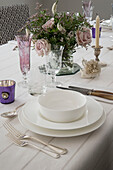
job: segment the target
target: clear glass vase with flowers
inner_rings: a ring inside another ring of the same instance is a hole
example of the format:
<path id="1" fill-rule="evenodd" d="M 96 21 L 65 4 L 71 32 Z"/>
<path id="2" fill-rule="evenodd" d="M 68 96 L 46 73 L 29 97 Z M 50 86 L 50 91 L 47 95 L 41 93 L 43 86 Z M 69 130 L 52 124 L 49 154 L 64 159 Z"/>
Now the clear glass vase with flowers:
<path id="1" fill-rule="evenodd" d="M 45 39 L 49 45 L 48 46 L 52 48 L 50 49 L 49 47 L 49 50 L 54 50 L 54 48 L 56 45 L 60 47 L 61 46 L 65 47 L 64 48 L 62 56 L 62 67 L 73 67 L 73 53 L 77 52 L 76 51 L 76 47 L 78 47 L 78 45 L 84 46 L 86 48 L 91 42 L 90 28 L 91 26 L 90 25 L 85 18 L 85 17 L 80 14 L 80 13 L 76 15 L 76 12 L 72 13 L 68 12 L 57 12 L 57 10 L 58 0 L 52 5 L 52 14 L 49 13 L 48 10 L 44 9 L 42 9 L 42 4 L 41 6 L 38 2 L 36 9 L 37 9 L 37 13 L 30 17 L 29 20 L 22 29 L 26 28 L 27 27 L 33 35 L 34 42 L 37 43 L 37 41 L 42 40 L 40 39 Z M 47 43 L 45 47 L 40 46 L 41 49 L 48 51 L 48 48 L 47 47 L 46 49 Z M 40 49 L 36 49 L 37 52 L 41 50 Z"/>

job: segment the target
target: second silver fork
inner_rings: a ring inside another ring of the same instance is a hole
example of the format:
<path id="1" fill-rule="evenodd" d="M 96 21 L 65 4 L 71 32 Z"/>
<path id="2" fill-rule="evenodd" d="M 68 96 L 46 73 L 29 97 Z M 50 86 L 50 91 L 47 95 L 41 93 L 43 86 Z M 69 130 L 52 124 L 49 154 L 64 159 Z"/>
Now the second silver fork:
<path id="1" fill-rule="evenodd" d="M 29 136 L 25 134 L 20 133 L 19 131 L 12 126 L 9 122 L 6 122 L 3 124 L 6 129 L 13 135 L 17 138 L 21 140 L 26 139 L 31 139 L 36 141 L 46 146 L 55 152 L 62 155 L 67 153 L 68 152 L 67 149 L 58 147 L 59 146 L 55 146 L 51 144 L 49 144 L 43 141 L 38 138 L 31 136 Z"/>
<path id="2" fill-rule="evenodd" d="M 9 134 L 6 135 L 14 142 L 12 143 L 14 143 L 19 146 L 23 147 L 28 145 L 34 147 L 34 148 L 39 150 L 40 151 L 41 151 L 46 154 L 52 157 L 58 159 L 56 158 L 60 158 L 60 154 L 58 154 L 54 152 L 49 151 L 39 147 L 31 143 L 24 141 L 22 141 L 16 138 L 16 137 L 9 133 Z"/>

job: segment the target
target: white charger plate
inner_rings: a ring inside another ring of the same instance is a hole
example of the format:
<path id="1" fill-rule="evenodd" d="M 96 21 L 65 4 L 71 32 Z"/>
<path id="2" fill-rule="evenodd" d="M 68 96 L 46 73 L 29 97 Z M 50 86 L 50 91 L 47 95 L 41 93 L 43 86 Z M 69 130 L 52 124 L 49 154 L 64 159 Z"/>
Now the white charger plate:
<path id="1" fill-rule="evenodd" d="M 48 120 L 42 117 L 39 111 L 38 101 L 35 99 L 36 100 L 32 100 L 26 103 L 22 110 L 23 110 L 23 114 L 24 118 L 25 119 L 31 123 L 40 127 L 49 129 L 60 130 L 70 130 L 77 129 L 81 128 L 86 127 L 98 121 L 101 117 L 103 113 L 103 109 L 100 103 L 99 103 L 90 97 L 87 97 L 87 110 L 82 117 L 78 120 L 73 122 L 65 123 L 56 123 Z"/>
<path id="2" fill-rule="evenodd" d="M 21 124 L 26 128 L 35 133 L 46 136 L 57 137 L 71 137 L 83 135 L 91 132 L 97 129 L 104 123 L 106 118 L 106 113 L 105 115 L 104 111 L 100 119 L 95 123 L 86 127 L 72 130 L 53 130 L 45 128 L 42 128 L 38 126 L 31 123 L 25 119 L 23 115 L 23 111 L 20 109 L 18 112 L 18 118 Z"/>

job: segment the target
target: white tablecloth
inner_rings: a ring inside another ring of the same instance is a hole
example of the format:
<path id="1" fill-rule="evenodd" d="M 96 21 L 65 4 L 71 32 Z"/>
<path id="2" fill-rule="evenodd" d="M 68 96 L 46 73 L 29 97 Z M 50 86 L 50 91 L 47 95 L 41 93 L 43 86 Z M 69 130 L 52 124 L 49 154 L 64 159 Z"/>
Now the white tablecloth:
<path id="1" fill-rule="evenodd" d="M 15 126 L 18 129 L 23 132 L 27 130 L 27 133 L 37 137 L 51 143 L 68 149 L 68 154 L 61 156 L 61 158 L 56 160 L 35 149 L 29 147 L 25 147 L 21 148 L 12 143 L 6 136 L 7 132 L 2 123 L 7 119 L 0 117 L 0 170 L 18 170 L 22 169 L 27 170 L 35 169 L 40 170 L 98 170 L 113 170 L 113 104 L 106 103 L 100 102 L 104 109 L 106 113 L 107 117 L 105 122 L 100 128 L 95 131 L 82 136 L 65 138 L 58 138 L 43 136 L 33 133 L 24 128 L 19 122 L 17 117 L 10 120 L 11 124 Z M 102 32 L 102 38 L 100 39 L 100 43 L 103 47 L 103 48 L 99 57 L 101 61 L 108 63 L 107 67 L 102 68 L 100 76 L 93 79 L 81 79 L 79 71 L 77 74 L 73 75 L 58 77 L 56 78 L 59 80 L 65 85 L 73 85 L 85 87 L 104 89 L 113 91 L 113 51 L 109 51 L 106 46 L 111 46 L 113 43 L 112 39 L 110 37 L 113 33 L 111 32 Z M 18 49 L 17 51 L 13 51 L 15 44 L 11 43 L 0 46 L 0 79 L 12 79 L 18 82 L 22 79 L 22 75 L 20 71 L 19 64 Z M 11 104 L 6 105 L 4 104 L 0 104 L 0 113 L 12 110 L 22 103 L 26 102 L 34 97 L 30 95 L 26 89 L 19 88 L 16 83 L 16 93 L 15 102 Z M 77 51 L 74 55 L 74 60 L 81 65 L 82 58 L 88 59 L 94 59 L 94 51 L 90 46 L 87 51 L 85 48 L 78 48 Z M 35 51 L 31 50 L 31 66 L 36 65 L 36 62 L 40 60 L 37 55 Z M 37 143 L 38 146 L 45 147 L 42 145 Z M 92 45 L 96 42 L 93 40 Z"/>

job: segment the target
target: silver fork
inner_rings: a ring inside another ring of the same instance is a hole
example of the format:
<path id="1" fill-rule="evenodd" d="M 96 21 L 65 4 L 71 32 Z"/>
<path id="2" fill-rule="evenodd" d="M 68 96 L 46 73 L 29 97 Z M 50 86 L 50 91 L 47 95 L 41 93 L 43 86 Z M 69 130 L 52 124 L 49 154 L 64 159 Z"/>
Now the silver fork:
<path id="1" fill-rule="evenodd" d="M 43 141 L 35 137 L 26 135 L 27 134 L 23 134 L 21 133 L 16 129 L 8 122 L 6 122 L 3 124 L 4 126 L 8 131 L 9 132 L 17 138 L 21 140 L 26 139 L 31 139 L 36 141 L 46 146 L 55 152 L 62 155 L 67 153 L 68 152 L 67 149 L 58 147 L 59 146 L 55 146 L 51 144 L 46 143 Z"/>
<path id="2" fill-rule="evenodd" d="M 46 154 L 54 158 L 59 158 L 60 156 L 61 155 L 54 152 L 49 151 L 39 147 L 31 143 L 25 141 L 21 141 L 11 134 L 9 132 L 7 135 L 12 141 L 14 143 L 19 146 L 23 147 L 28 145 L 33 147 L 39 150 L 40 151 L 41 151 Z"/>

